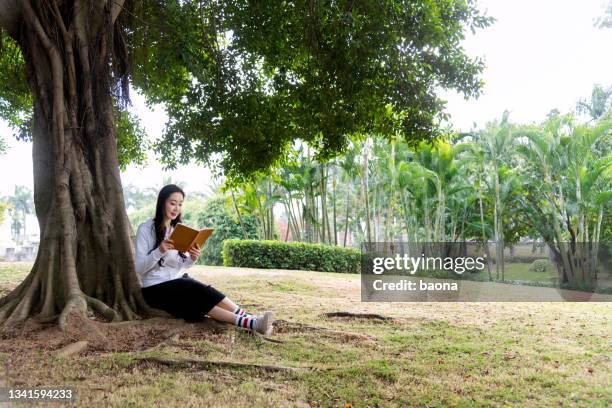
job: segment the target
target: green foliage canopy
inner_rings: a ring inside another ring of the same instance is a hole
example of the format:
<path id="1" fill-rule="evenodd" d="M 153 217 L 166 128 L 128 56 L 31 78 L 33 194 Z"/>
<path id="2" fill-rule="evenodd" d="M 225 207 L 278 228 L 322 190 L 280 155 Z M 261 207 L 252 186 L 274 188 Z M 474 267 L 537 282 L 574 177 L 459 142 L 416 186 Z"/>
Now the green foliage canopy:
<path id="1" fill-rule="evenodd" d="M 144 93 L 149 103 L 164 103 L 169 119 L 163 137 L 154 144 L 163 163 L 170 168 L 193 160 L 220 164 L 228 175 L 244 176 L 265 169 L 282 158 L 295 139 L 305 140 L 315 148 L 318 160 L 333 157 L 344 149 L 350 134 L 381 131 L 389 121 L 400 117 L 398 125 L 407 141 L 430 140 L 438 135 L 445 103 L 434 94 L 437 88 L 456 89 L 467 97 L 477 95 L 481 86 L 478 76 L 483 68 L 482 61 L 467 56 L 460 44 L 466 30 L 487 27 L 493 20 L 481 14 L 471 0 L 369 1 L 284 1 L 266 2 L 244 1 L 168 1 L 134 0 L 126 2 L 117 23 L 126 41 L 133 64 L 130 78 L 132 86 Z M 31 103 L 23 72 L 23 61 L 17 46 L 3 33 L 4 50 L 0 54 L 0 115 L 26 136 L 29 130 Z M 143 159 L 138 150 L 143 137 L 125 122 L 129 117 L 118 115 L 120 164 Z"/>
<path id="2" fill-rule="evenodd" d="M 22 54 L 16 42 L 12 41 L 6 32 L 0 30 L 0 118 L 6 121 L 10 127 L 14 129 L 17 139 L 25 140 L 30 138 L 30 131 L 32 112 L 32 101 L 30 92 L 25 77 L 24 62 Z"/>

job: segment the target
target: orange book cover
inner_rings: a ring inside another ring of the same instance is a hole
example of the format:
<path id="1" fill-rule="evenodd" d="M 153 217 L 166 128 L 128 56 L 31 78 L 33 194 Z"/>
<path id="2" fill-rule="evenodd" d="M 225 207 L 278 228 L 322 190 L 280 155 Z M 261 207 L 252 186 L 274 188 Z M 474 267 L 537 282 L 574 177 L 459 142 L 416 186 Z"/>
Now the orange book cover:
<path id="1" fill-rule="evenodd" d="M 169 239 L 174 241 L 174 245 L 175 249 L 181 252 L 188 252 L 191 247 L 195 244 L 198 244 L 199 248 L 201 249 L 206 241 L 215 230 L 211 228 L 207 228 L 199 230 L 189 227 L 183 224 L 177 224 Z"/>

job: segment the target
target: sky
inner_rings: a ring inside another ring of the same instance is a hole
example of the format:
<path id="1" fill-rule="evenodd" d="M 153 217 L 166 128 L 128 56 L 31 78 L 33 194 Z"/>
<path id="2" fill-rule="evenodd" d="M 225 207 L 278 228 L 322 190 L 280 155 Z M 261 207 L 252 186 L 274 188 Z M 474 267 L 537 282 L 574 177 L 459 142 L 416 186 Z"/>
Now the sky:
<path id="1" fill-rule="evenodd" d="M 468 130 L 474 126 L 481 127 L 487 122 L 501 117 L 503 110 L 509 110 L 511 121 L 523 123 L 540 122 L 551 109 L 556 108 L 563 112 L 573 109 L 580 98 L 589 97 L 593 84 L 612 85 L 612 29 L 599 29 L 594 26 L 595 19 L 604 13 L 604 0 L 480 0 L 477 7 L 497 20 L 493 25 L 472 35 L 469 30 L 463 45 L 468 55 L 481 57 L 487 66 L 482 76 L 485 83 L 481 96 L 476 100 L 467 100 L 453 92 L 442 92 L 441 96 L 448 101 L 446 110 L 451 116 L 451 122 L 457 130 Z M 181 166 L 176 171 L 164 172 L 151 152 L 148 165 L 144 168 L 129 167 L 121 176 L 124 185 L 133 184 L 142 187 L 160 187 L 165 176 L 184 182 L 187 194 L 191 191 L 209 191 L 212 182 L 209 170 L 201 166 Z M 6 155 L 0 157 L 0 196 L 12 194 L 15 185 L 23 185 L 33 188 L 33 171 L 30 143 L 16 142 L 6 124 L 0 120 L 0 134 L 11 148 Z M 133 93 L 133 112 L 137 113 L 149 137 L 153 140 L 160 136 L 166 123 L 166 116 L 162 106 L 147 108 L 141 96 Z"/>

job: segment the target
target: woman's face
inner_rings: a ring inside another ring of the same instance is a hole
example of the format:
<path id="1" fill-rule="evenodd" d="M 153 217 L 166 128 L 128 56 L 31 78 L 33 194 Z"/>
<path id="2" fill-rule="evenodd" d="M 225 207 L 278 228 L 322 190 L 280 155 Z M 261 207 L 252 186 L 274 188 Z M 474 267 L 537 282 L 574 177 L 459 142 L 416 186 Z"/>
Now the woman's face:
<path id="1" fill-rule="evenodd" d="M 181 214 L 182 205 L 184 197 L 180 192 L 175 192 L 170 195 L 167 199 L 165 203 L 165 215 L 166 219 L 174 220 L 177 216 Z"/>

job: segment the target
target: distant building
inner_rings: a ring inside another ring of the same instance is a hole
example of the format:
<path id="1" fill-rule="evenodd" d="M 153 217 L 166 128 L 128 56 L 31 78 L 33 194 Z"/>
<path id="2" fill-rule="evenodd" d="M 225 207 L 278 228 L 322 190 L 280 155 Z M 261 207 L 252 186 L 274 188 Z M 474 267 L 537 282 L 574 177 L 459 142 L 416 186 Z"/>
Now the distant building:
<path id="1" fill-rule="evenodd" d="M 0 260 L 5 261 L 31 261 L 35 260 L 39 246 L 40 240 L 40 236 L 38 222 L 37 218 L 31 214 L 26 216 L 26 230 L 27 234 L 20 243 L 14 242 L 11 231 L 11 219 L 6 213 L 4 221 L 0 226 Z"/>

